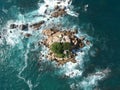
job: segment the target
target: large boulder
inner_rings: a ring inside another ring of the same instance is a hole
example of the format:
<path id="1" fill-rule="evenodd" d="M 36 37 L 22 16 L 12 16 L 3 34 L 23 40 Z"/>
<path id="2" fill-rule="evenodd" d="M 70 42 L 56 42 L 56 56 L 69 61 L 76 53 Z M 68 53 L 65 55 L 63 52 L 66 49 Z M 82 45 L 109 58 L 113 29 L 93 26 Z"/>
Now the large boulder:
<path id="1" fill-rule="evenodd" d="M 28 24 L 21 24 L 19 27 L 19 29 L 24 30 L 28 30 Z"/>

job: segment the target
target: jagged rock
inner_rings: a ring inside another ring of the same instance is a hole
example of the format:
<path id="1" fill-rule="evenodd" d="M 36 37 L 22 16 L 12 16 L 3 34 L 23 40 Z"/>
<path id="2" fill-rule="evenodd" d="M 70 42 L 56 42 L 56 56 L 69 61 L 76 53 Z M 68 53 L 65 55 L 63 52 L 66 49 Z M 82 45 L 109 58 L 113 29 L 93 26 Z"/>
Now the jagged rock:
<path id="1" fill-rule="evenodd" d="M 59 17 L 58 12 L 55 12 L 50 15 L 53 17 L 58 17 L 58 15 Z"/>
<path id="2" fill-rule="evenodd" d="M 59 6 L 57 4 L 55 7 L 55 10 L 59 9 Z"/>
<path id="3" fill-rule="evenodd" d="M 53 42 L 53 37 L 49 37 L 45 42 L 45 45 L 50 46 Z"/>
<path id="4" fill-rule="evenodd" d="M 77 34 L 78 32 L 77 28 L 76 30 L 75 28 L 73 31 L 73 34 Z"/>
<path id="5" fill-rule="evenodd" d="M 68 51 L 67 52 L 66 50 L 62 52 L 64 53 L 62 54 L 67 55 L 67 56 L 61 58 L 56 56 L 56 54 L 54 54 L 51 50 L 49 51 L 50 53 L 49 52 L 48 57 L 51 61 L 52 60 L 56 61 L 59 65 L 62 65 L 66 63 L 67 62 L 71 62 L 75 63 L 76 62 L 75 58 L 76 54 L 74 53 L 73 55 L 72 50 L 75 49 L 83 48 L 86 44 L 84 43 L 85 37 L 83 37 L 83 36 L 79 38 L 73 34 L 76 34 L 76 31 L 60 31 L 52 28 L 52 29 L 43 30 L 42 33 L 47 36 L 47 37 L 48 38 L 43 41 L 45 46 L 49 48 L 50 48 L 52 44 L 57 42 L 60 43 L 65 43 L 67 42 L 71 44 L 72 45 L 70 50 Z M 69 55 L 66 54 L 69 53 Z M 88 41 L 87 42 L 88 44 Z"/>
<path id="6" fill-rule="evenodd" d="M 71 41 L 69 37 L 67 36 L 63 36 L 64 40 L 64 42 L 66 42 L 70 43 Z"/>
<path id="7" fill-rule="evenodd" d="M 31 34 L 27 33 L 26 32 L 25 37 L 28 37 L 33 36 Z"/>
<path id="8" fill-rule="evenodd" d="M 30 25 L 30 27 L 33 27 L 35 29 L 39 29 L 41 25 L 45 23 L 45 21 L 40 21 L 40 22 Z"/>
<path id="9" fill-rule="evenodd" d="M 85 40 L 85 38 L 86 37 L 82 36 L 79 38 L 81 41 Z"/>
<path id="10" fill-rule="evenodd" d="M 18 25 L 14 24 L 10 24 L 10 29 L 14 29 L 18 27 Z"/>
<path id="11" fill-rule="evenodd" d="M 52 41 L 55 42 L 61 42 L 61 39 L 58 37 L 54 37 L 53 35 Z M 51 42 L 50 46 L 52 44 Z"/>
<path id="12" fill-rule="evenodd" d="M 24 30 L 28 30 L 28 24 L 21 24 L 19 27 L 19 29 Z"/>
<path id="13" fill-rule="evenodd" d="M 66 12 L 64 9 L 60 9 L 56 11 L 55 11 L 50 15 L 53 17 L 58 17 L 63 15 L 67 13 Z"/>
<path id="14" fill-rule="evenodd" d="M 86 45 L 85 44 L 81 42 L 79 45 L 81 49 L 82 48 Z"/>
<path id="15" fill-rule="evenodd" d="M 49 30 L 43 30 L 42 33 L 47 36 L 50 36 L 56 32 L 51 29 L 47 29 Z"/>

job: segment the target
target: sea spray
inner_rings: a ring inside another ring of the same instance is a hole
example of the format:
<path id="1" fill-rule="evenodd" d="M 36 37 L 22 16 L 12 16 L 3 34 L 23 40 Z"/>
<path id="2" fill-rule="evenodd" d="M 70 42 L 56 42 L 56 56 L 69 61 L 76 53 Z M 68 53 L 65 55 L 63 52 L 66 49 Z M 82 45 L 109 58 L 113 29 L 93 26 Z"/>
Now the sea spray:
<path id="1" fill-rule="evenodd" d="M 25 59 L 25 64 L 18 74 L 18 78 L 22 79 L 28 86 L 30 90 L 32 90 L 33 85 L 32 84 L 30 80 L 26 80 L 22 75 L 23 71 L 27 68 L 28 64 L 28 58 L 29 48 L 30 48 L 28 43 L 26 50 L 25 55 L 24 53 L 25 58 L 24 61 Z"/>

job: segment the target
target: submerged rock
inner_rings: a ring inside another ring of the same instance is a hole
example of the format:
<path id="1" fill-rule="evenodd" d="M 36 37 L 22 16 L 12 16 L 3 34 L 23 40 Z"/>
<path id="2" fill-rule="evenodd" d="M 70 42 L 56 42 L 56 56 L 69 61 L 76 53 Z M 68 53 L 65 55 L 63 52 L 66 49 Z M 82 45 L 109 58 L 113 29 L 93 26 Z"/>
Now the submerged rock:
<path id="1" fill-rule="evenodd" d="M 14 29 L 18 27 L 18 25 L 14 24 L 10 24 L 10 29 Z"/>
<path id="2" fill-rule="evenodd" d="M 21 24 L 19 27 L 19 29 L 24 30 L 28 30 L 28 24 Z"/>
<path id="3" fill-rule="evenodd" d="M 25 37 L 29 38 L 28 37 L 32 36 L 32 34 L 27 33 L 26 32 Z"/>
<path id="4" fill-rule="evenodd" d="M 21 30 L 28 30 L 28 24 L 24 24 L 18 25 L 14 24 L 10 24 L 10 27 L 8 28 L 12 29 L 19 28 Z"/>

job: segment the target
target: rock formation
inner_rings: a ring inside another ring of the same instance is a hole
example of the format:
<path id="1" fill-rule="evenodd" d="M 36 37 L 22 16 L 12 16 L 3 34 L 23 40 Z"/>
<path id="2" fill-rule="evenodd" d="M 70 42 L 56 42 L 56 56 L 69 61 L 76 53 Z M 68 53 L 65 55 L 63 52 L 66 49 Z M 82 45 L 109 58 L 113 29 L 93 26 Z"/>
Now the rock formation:
<path id="1" fill-rule="evenodd" d="M 54 8 L 57 9 L 53 12 L 52 12 L 51 16 L 54 17 L 58 17 L 63 15 L 67 13 L 66 12 L 65 9 L 59 9 L 59 7 Z"/>
<path id="2" fill-rule="evenodd" d="M 41 21 L 37 23 L 35 23 L 29 26 L 37 30 L 41 27 L 41 25 L 45 23 L 45 21 Z"/>
<path id="3" fill-rule="evenodd" d="M 76 36 L 74 35 L 78 32 L 76 30 L 72 31 L 62 31 L 54 29 L 46 29 L 48 30 L 43 30 L 42 33 L 46 36 L 48 37 L 44 40 L 43 40 L 42 44 L 43 44 L 47 47 L 49 48 L 49 52 L 47 56 L 49 58 L 47 59 L 53 60 L 57 62 L 58 62 L 59 66 L 61 63 L 62 65 L 66 63 L 66 62 L 70 62 L 70 61 L 74 63 L 77 61 L 75 59 L 76 53 L 73 53 L 73 50 L 79 49 L 84 47 L 86 45 L 90 45 L 90 41 L 89 40 L 85 40 L 85 37 L 81 37 L 79 38 Z M 51 50 L 51 46 L 55 43 L 57 43 L 61 45 L 65 43 L 67 43 L 71 45 L 70 49 L 66 50 L 62 50 L 64 51 L 62 52 L 65 57 L 59 57 L 56 53 Z M 67 57 L 66 55 L 67 51 L 69 54 L 67 54 Z"/>
<path id="4" fill-rule="evenodd" d="M 28 30 L 29 27 L 34 28 L 32 29 L 38 30 L 41 26 L 42 25 L 46 22 L 44 21 L 40 21 L 40 22 L 29 25 L 30 24 L 23 24 L 17 25 L 13 23 L 14 24 L 10 24 L 9 28 L 12 29 L 16 29 L 17 28 L 21 30 Z"/>

